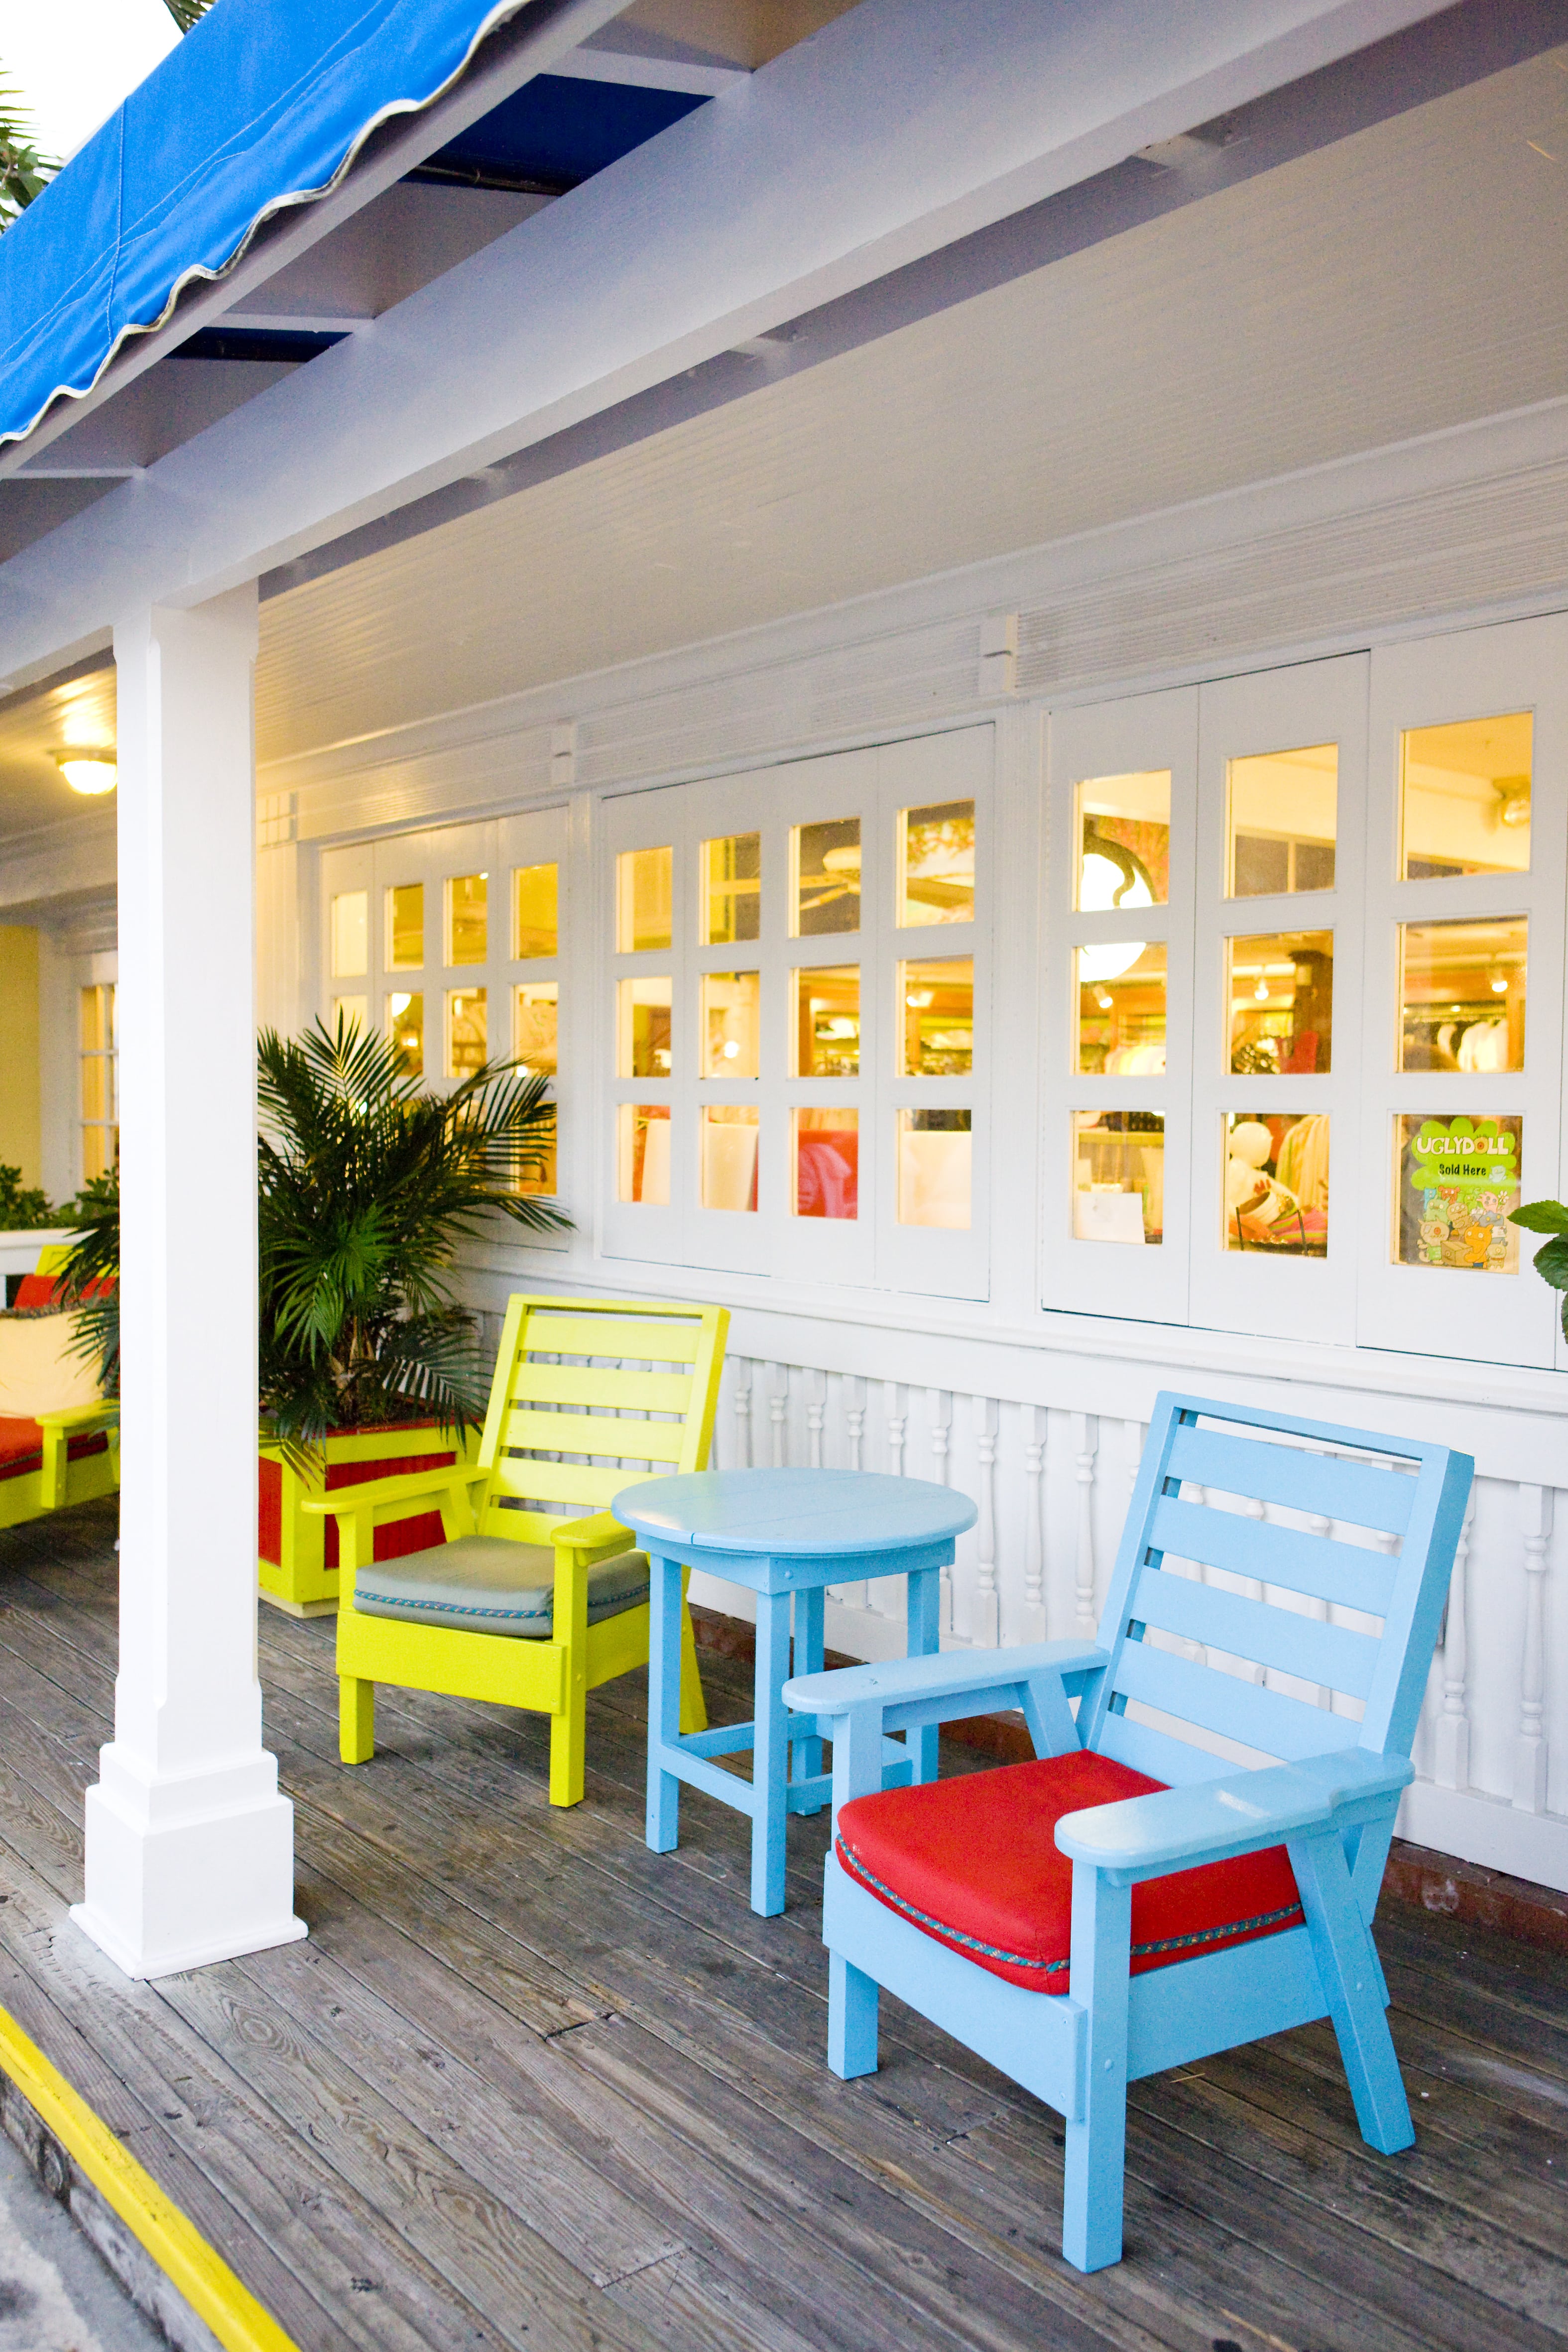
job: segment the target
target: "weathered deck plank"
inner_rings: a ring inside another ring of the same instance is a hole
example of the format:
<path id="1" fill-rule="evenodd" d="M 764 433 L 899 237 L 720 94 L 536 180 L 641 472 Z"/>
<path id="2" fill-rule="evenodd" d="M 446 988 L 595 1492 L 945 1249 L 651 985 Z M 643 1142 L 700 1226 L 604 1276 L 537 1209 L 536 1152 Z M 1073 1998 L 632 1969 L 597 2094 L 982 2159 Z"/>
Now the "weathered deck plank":
<path id="1" fill-rule="evenodd" d="M 788 1914 L 762 1922 L 746 1907 L 747 1825 L 689 1795 L 679 1855 L 652 1857 L 641 1841 L 642 1692 L 633 1680 L 593 1699 L 587 1799 L 567 1813 L 547 1807 L 545 1728 L 537 1719 L 408 1693 L 383 1696 L 374 1764 L 347 1772 L 337 1762 L 331 1625 L 262 1617 L 268 1735 L 297 1806 L 300 1902 L 310 1942 L 150 1987 L 127 1988 L 60 1916 L 80 1887 L 80 1801 L 110 1724 L 115 1657 L 110 1511 L 97 1506 L 0 1538 L 0 1995 L 229 2257 L 302 2346 L 468 2352 L 500 2346 L 631 2352 L 1205 2352 L 1232 2345 L 1294 2352 L 1549 2352 L 1568 2341 L 1568 1970 L 1478 1932 L 1393 1911 L 1379 1926 L 1420 2136 L 1408 2157 L 1382 2159 L 1360 2141 L 1330 2034 L 1317 2027 L 1136 2087 L 1130 2123 L 1127 2262 L 1086 2280 L 1059 2261 L 1059 2121 L 891 2001 L 879 2075 L 845 2086 L 824 2067 L 826 1969 L 815 1922 L 825 1820 L 792 1824 Z M 746 1711 L 745 1680 L 722 1664 L 708 1672 L 716 1718 Z"/>

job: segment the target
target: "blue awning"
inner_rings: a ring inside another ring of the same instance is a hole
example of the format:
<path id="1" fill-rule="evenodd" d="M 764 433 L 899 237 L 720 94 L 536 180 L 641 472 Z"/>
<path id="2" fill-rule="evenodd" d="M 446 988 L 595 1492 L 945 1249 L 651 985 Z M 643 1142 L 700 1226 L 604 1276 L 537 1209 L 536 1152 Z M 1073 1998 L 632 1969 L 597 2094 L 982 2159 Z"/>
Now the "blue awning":
<path id="1" fill-rule="evenodd" d="M 259 223 L 282 207 L 326 194 L 380 121 L 429 105 L 460 74 L 485 35 L 531 0 L 220 0 L 73 158 L 68 165 L 0 239 L 0 442 L 26 436 L 59 393 L 88 393 L 126 336 L 161 325 L 188 280 L 216 276 L 240 255 Z"/>

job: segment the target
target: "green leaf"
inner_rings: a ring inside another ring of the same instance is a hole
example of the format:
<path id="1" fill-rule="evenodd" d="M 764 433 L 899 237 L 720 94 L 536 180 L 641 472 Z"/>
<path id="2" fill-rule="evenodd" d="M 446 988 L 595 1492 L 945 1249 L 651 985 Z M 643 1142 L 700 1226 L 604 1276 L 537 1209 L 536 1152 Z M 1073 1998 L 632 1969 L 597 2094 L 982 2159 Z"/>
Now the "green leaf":
<path id="1" fill-rule="evenodd" d="M 1560 1236 L 1549 1242 L 1536 1253 L 1533 1261 L 1534 1269 L 1548 1284 L 1556 1288 L 1568 1290 L 1568 1238 Z"/>
<path id="2" fill-rule="evenodd" d="M 1558 1234 L 1568 1234 L 1568 1205 L 1555 1201 L 1545 1200 L 1522 1205 L 1510 1213 L 1509 1222 L 1529 1231 Z"/>

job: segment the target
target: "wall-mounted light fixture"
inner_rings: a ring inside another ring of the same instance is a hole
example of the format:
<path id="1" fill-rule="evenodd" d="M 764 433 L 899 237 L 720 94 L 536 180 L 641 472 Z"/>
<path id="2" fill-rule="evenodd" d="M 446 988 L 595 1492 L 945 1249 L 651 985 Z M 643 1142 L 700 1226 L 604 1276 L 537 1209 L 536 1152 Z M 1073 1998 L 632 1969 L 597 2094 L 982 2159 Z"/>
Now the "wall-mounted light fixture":
<path id="1" fill-rule="evenodd" d="M 101 795 L 114 790 L 117 781 L 117 762 L 111 755 L 70 751 L 55 754 L 56 762 L 70 788 L 78 793 L 87 796 Z"/>

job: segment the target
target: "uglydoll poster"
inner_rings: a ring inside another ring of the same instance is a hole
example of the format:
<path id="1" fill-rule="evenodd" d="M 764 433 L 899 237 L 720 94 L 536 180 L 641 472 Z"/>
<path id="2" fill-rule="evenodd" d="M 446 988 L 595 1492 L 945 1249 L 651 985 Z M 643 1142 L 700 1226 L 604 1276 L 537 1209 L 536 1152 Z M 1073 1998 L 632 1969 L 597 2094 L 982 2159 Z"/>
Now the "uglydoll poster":
<path id="1" fill-rule="evenodd" d="M 1399 1118 L 1400 1204 L 1398 1255 L 1401 1264 L 1513 1275 L 1519 1268 L 1518 1230 L 1508 1221 L 1521 1200 L 1520 1173 L 1522 1121 L 1518 1116 L 1478 1118 L 1424 1116 Z"/>

